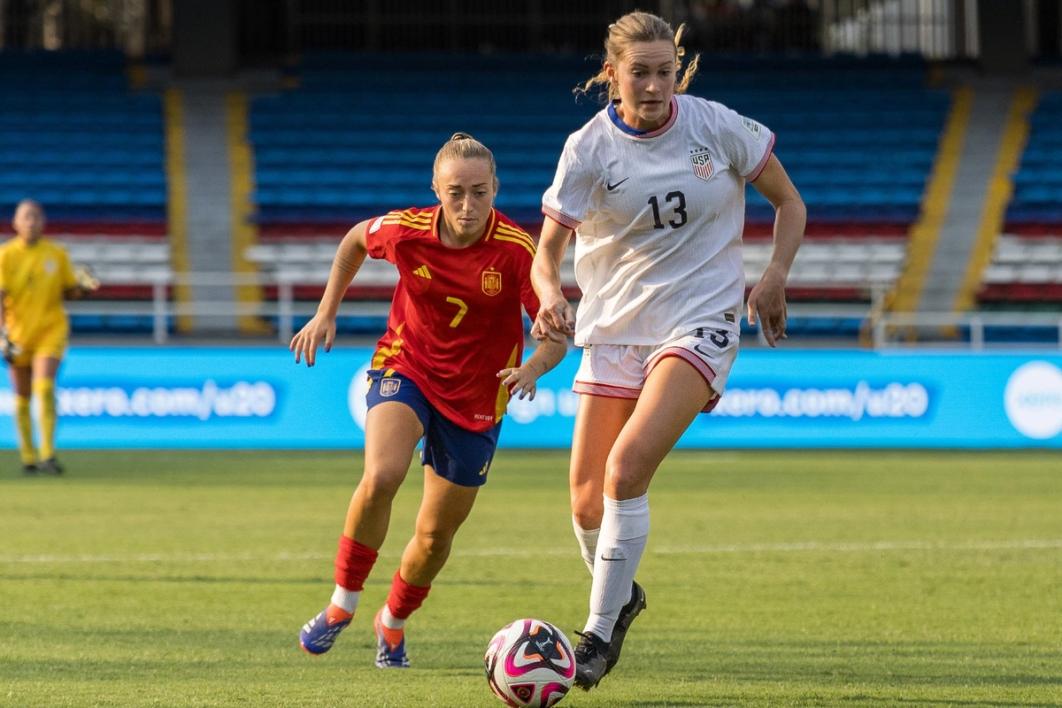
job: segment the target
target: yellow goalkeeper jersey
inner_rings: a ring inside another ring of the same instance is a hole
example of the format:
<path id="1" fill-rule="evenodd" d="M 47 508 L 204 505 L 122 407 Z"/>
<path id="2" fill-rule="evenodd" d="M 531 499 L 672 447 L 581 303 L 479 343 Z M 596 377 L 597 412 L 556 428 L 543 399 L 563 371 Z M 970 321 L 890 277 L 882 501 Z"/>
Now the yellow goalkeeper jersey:
<path id="1" fill-rule="evenodd" d="M 5 322 L 10 339 L 17 343 L 36 339 L 41 333 L 67 329 L 68 325 L 63 303 L 63 291 L 77 286 L 72 264 L 66 251 L 59 243 L 43 238 L 28 246 L 22 238 L 14 237 L 0 247 L 0 291 L 3 291 Z"/>

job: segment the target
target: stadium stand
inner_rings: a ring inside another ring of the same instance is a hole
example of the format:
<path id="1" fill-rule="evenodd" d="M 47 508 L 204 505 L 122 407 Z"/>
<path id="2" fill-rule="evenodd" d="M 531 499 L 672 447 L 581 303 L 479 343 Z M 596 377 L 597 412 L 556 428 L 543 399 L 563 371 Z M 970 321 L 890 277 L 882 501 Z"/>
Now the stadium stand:
<path id="1" fill-rule="evenodd" d="M 6 52 L 0 53 L 0 202 L 12 209 L 19 200 L 32 197 L 45 206 L 49 221 L 47 235 L 67 245 L 75 262 L 90 266 L 104 285 L 97 297 L 113 302 L 113 314 L 72 315 L 72 327 L 79 332 L 138 332 L 151 330 L 151 317 L 134 312 L 153 296 L 153 283 L 168 279 L 170 271 L 166 224 L 166 195 L 161 104 L 158 94 L 130 90 L 125 57 L 120 52 Z"/>
<path id="2" fill-rule="evenodd" d="M 307 55 L 299 68 L 296 89 L 254 99 L 250 115 L 261 243 L 247 255 L 265 271 L 295 285 L 296 298 L 311 300 L 319 295 L 335 245 L 352 223 L 394 208 L 430 203 L 430 160 L 436 149 L 455 129 L 471 132 L 494 150 L 502 187 L 496 204 L 533 234 L 539 229 L 541 193 L 550 182 L 564 139 L 599 108 L 591 97 L 574 101 L 570 89 L 593 73 L 593 63 L 566 56 L 383 55 L 322 53 Z M 868 302 L 872 287 L 887 289 L 902 269 L 908 230 L 917 217 L 950 101 L 948 92 L 927 87 L 927 67 L 919 57 L 705 58 L 691 92 L 719 101 L 771 127 L 778 135 L 776 151 L 808 204 L 808 239 L 794 267 L 792 297 L 807 302 Z M 750 282 L 758 278 L 768 255 L 772 208 L 749 187 L 746 264 Z M 351 297 L 377 300 L 389 296 L 396 276 L 383 267 L 358 276 Z M 830 325 L 854 335 L 859 317 Z M 577 295 L 569 263 L 565 283 Z"/>
<path id="3" fill-rule="evenodd" d="M 991 310 L 1018 306 L 1024 309 L 1057 309 L 1062 302 L 1062 171 L 1058 159 L 1062 146 L 1062 91 L 1044 92 L 1030 120 L 1030 132 L 1019 170 L 1014 176 L 1014 193 L 1007 212 L 1004 232 L 997 241 L 992 261 L 985 271 L 978 297 L 980 307 Z"/>

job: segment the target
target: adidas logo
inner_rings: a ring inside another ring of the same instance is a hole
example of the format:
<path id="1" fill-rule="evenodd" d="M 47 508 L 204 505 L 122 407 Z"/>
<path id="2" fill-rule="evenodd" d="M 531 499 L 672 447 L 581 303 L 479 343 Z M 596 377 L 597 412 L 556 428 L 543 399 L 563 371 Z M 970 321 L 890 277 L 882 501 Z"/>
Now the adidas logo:
<path id="1" fill-rule="evenodd" d="M 421 265 L 413 271 L 414 274 L 423 278 L 428 279 L 432 278 L 430 271 L 426 265 Z"/>

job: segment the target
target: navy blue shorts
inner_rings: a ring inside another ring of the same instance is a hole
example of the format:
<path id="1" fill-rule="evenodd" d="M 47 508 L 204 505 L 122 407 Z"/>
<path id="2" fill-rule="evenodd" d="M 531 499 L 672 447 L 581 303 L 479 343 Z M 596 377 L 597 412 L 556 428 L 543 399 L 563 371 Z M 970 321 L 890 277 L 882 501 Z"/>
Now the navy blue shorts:
<path id="1" fill-rule="evenodd" d="M 432 467 L 438 475 L 458 485 L 469 487 L 482 486 L 485 482 L 496 448 L 502 422 L 483 432 L 470 431 L 459 426 L 449 420 L 434 408 L 412 380 L 396 372 L 386 377 L 384 371 L 374 369 L 367 372 L 371 382 L 366 396 L 368 409 L 385 402 L 400 402 L 411 408 L 425 429 L 421 447 L 421 462 Z"/>

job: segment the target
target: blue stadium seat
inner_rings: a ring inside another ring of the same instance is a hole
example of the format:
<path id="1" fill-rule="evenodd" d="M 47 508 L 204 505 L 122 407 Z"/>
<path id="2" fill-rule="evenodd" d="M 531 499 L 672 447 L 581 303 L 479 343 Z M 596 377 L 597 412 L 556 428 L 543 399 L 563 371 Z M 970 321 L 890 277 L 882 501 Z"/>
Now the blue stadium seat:
<path id="1" fill-rule="evenodd" d="M 431 155 L 454 130 L 470 131 L 495 151 L 503 189 L 497 202 L 519 220 L 537 221 L 542 190 L 551 182 L 557 158 L 566 137 L 599 108 L 592 99 L 573 100 L 570 89 L 595 69 L 583 59 L 560 56 L 493 55 L 379 55 L 333 53 L 308 54 L 301 63 L 298 89 L 254 99 L 250 116 L 250 137 L 255 148 L 256 200 L 262 222 L 297 220 L 302 213 L 316 213 L 318 219 L 367 216 L 391 208 L 422 203 L 427 197 Z M 910 223 L 917 215 L 950 100 L 948 92 L 927 87 L 925 63 L 916 57 L 841 57 L 785 58 L 705 57 L 693 90 L 764 122 L 778 134 L 778 153 L 807 201 L 811 219 Z M 774 210 L 753 190 L 749 191 L 749 212 L 752 220 L 770 220 Z M 365 109 L 373 104 L 386 108 L 386 113 Z M 471 89 L 466 74 L 478 77 Z"/>

